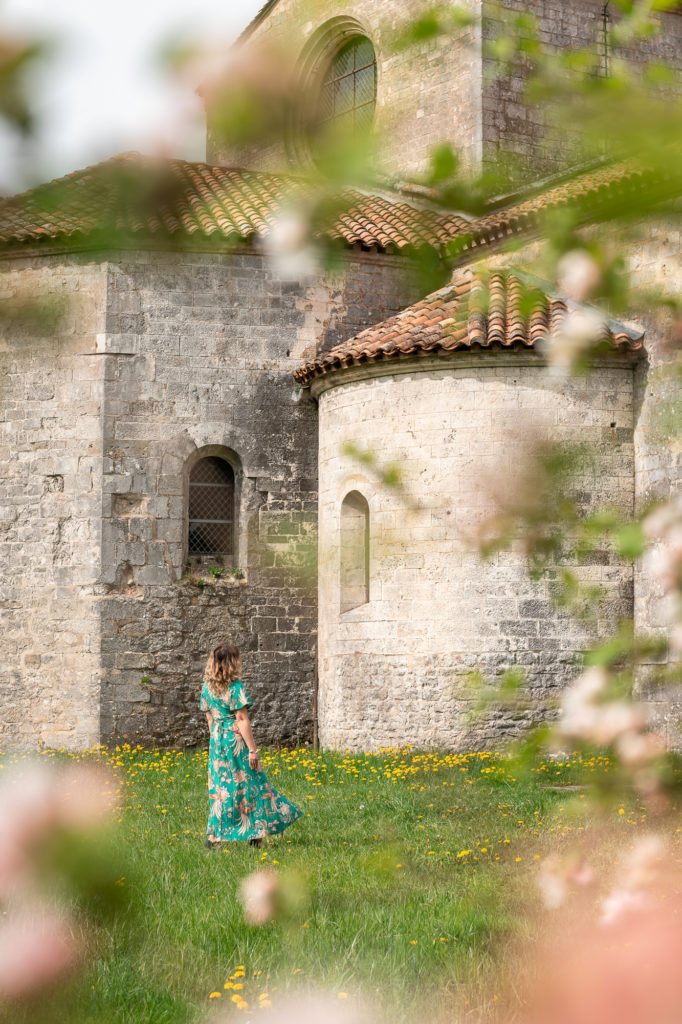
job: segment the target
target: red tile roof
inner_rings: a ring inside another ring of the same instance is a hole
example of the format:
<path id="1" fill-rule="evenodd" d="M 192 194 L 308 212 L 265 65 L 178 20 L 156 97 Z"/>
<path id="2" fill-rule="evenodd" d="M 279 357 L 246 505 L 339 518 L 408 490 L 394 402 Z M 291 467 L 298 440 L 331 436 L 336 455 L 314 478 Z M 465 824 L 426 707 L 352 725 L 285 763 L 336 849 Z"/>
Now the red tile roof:
<path id="1" fill-rule="evenodd" d="M 181 245 L 197 239 L 220 245 L 267 235 L 287 205 L 314 201 L 314 186 L 305 179 L 283 174 L 257 172 L 181 160 L 155 162 L 134 153 L 124 154 L 0 202 L 0 247 L 11 247 L 49 241 L 56 245 L 136 244 L 145 238 Z M 558 206 L 582 207 L 586 220 L 598 216 L 598 210 L 613 202 L 627 204 L 630 197 L 653 186 L 653 197 L 660 196 L 660 187 L 647 172 L 622 164 L 583 173 L 526 199 L 513 201 L 476 219 L 445 210 L 425 198 L 426 189 L 397 191 L 386 188 L 371 194 L 350 189 L 337 196 L 324 219 L 317 221 L 317 234 L 342 244 L 391 252 L 405 252 L 427 246 L 462 258 L 511 234 L 532 230 L 542 212 Z"/>
<path id="2" fill-rule="evenodd" d="M 175 159 L 159 164 L 133 153 L 125 154 L 0 202 L 0 246 L 18 245 L 47 240 L 74 244 L 100 236 L 111 242 L 147 237 L 178 241 L 194 238 L 236 241 L 267 235 L 283 209 L 308 198 L 312 190 L 307 180 L 281 174 L 256 172 Z M 365 194 L 357 190 L 348 190 L 338 196 L 326 220 L 321 222 L 319 234 L 347 245 L 393 251 L 430 246 L 440 249 L 450 238 L 468 228 L 468 220 L 456 214 L 420 208 L 397 195 Z"/>
<path id="3" fill-rule="evenodd" d="M 507 236 L 532 230 L 549 210 L 562 207 L 572 207 L 578 213 L 580 221 L 596 221 L 606 212 L 610 217 L 621 209 L 626 210 L 632 197 L 649 195 L 649 201 L 655 203 L 676 194 L 678 188 L 676 180 L 665 181 L 657 174 L 629 161 L 589 168 L 555 184 L 547 183 L 528 198 L 512 197 L 497 204 L 497 209 L 475 220 L 468 237 L 464 236 L 455 244 L 458 252 L 464 253 L 473 248 L 503 240 Z"/>
<path id="4" fill-rule="evenodd" d="M 487 277 L 468 269 L 459 272 L 452 283 L 383 322 L 334 347 L 298 369 L 293 376 L 299 385 L 308 386 L 315 379 L 336 370 L 379 360 L 465 350 L 498 349 L 517 350 L 532 349 L 558 331 L 568 311 L 568 304 L 560 298 L 548 296 L 535 279 L 521 272 L 493 272 Z M 608 321 L 603 332 L 602 342 L 618 349 L 632 351 L 642 348 L 643 333 L 631 330 L 615 321 Z"/>

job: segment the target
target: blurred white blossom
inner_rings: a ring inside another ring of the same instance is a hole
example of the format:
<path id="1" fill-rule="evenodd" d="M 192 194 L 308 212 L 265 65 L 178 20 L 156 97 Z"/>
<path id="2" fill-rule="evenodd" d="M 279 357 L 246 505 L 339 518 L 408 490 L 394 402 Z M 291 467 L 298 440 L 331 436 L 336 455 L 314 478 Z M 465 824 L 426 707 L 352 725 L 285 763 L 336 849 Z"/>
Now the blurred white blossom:
<path id="1" fill-rule="evenodd" d="M 313 276 L 319 271 L 319 263 L 316 251 L 310 240 L 310 224 L 302 211 L 291 208 L 287 210 L 282 210 L 264 238 L 264 249 L 269 258 L 275 273 L 284 281 L 296 281 Z"/>
<path id="2" fill-rule="evenodd" d="M 590 667 L 564 692 L 561 707 L 562 713 L 558 726 L 559 733 L 564 736 L 592 743 L 597 746 L 610 746 L 615 744 L 618 752 L 626 763 L 639 764 L 659 756 L 663 749 L 663 741 L 654 734 L 645 732 L 647 719 L 644 707 L 640 703 L 621 699 L 607 699 L 609 676 L 607 671 L 600 667 Z"/>
<path id="3" fill-rule="evenodd" d="M 564 904 L 569 894 L 571 884 L 584 886 L 590 884 L 594 878 L 594 873 L 590 865 L 586 862 L 573 859 L 561 859 L 557 854 L 552 854 L 543 860 L 536 880 L 545 906 L 549 909 L 557 909 Z"/>
<path id="4" fill-rule="evenodd" d="M 280 876 L 272 869 L 267 867 L 258 870 L 247 876 L 241 881 L 240 894 L 244 910 L 245 921 L 249 924 L 257 926 L 263 925 L 270 921 L 275 916 L 277 895 L 280 885 Z"/>
<path id="5" fill-rule="evenodd" d="M 376 1021 L 376 1014 L 370 1014 L 366 1007 L 356 998 L 349 998 L 345 992 L 335 993 L 320 993 L 286 999 L 273 1009 L 268 1010 L 267 1018 L 268 1024 L 341 1024 L 370 1024 L 370 1020 Z"/>
<path id="6" fill-rule="evenodd" d="M 640 839 L 623 860 L 620 882 L 602 902 L 601 909 L 600 924 L 611 925 L 629 912 L 646 909 L 652 906 L 652 890 L 659 876 L 666 853 L 666 844 L 660 835 L 650 834 Z"/>
<path id="7" fill-rule="evenodd" d="M 587 308 L 569 310 L 562 321 L 558 330 L 551 337 L 546 347 L 547 358 L 551 369 L 560 374 L 568 373 L 579 359 L 604 338 L 606 330 L 606 320 L 595 310 Z"/>
<path id="8" fill-rule="evenodd" d="M 565 254 L 559 262 L 557 276 L 560 293 L 578 302 L 583 302 L 596 292 L 602 281 L 602 270 L 595 258 L 586 249 L 574 249 Z"/>

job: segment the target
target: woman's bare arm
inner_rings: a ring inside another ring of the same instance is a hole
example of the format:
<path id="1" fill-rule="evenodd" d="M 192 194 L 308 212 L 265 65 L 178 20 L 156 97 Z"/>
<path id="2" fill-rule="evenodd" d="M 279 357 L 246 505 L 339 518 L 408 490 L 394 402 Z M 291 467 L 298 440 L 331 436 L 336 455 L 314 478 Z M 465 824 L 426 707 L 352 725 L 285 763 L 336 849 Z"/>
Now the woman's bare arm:
<path id="1" fill-rule="evenodd" d="M 206 713 L 206 717 L 209 730 L 210 731 L 212 727 L 212 723 L 213 721 L 211 713 L 207 711 Z"/>
<path id="2" fill-rule="evenodd" d="M 247 745 L 249 752 L 249 766 L 255 770 L 258 768 L 258 752 L 252 730 L 251 725 L 246 708 L 240 708 L 235 713 L 235 721 L 238 728 Z"/>

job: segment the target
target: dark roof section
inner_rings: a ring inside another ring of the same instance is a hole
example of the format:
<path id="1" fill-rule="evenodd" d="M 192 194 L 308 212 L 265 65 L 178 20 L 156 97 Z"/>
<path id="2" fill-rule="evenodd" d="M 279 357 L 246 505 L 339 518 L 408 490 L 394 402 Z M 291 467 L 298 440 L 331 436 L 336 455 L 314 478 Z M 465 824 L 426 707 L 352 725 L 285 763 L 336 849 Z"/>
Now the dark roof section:
<path id="1" fill-rule="evenodd" d="M 262 21 L 268 16 L 270 12 L 277 4 L 280 0 L 268 0 L 242 32 L 236 40 L 237 44 L 248 38 Z"/>
<path id="2" fill-rule="evenodd" d="M 640 205 L 654 205 L 679 194 L 679 186 L 675 176 L 665 181 L 660 175 L 630 161 L 623 161 L 589 168 L 573 174 L 554 184 L 549 182 L 540 190 L 536 189 L 527 198 L 517 195 L 510 202 L 500 201 L 493 210 L 474 220 L 468 236 L 463 234 L 451 242 L 451 249 L 454 253 L 469 256 L 472 250 L 498 243 L 513 235 L 530 232 L 537 228 L 542 218 L 551 210 L 570 207 L 574 209 L 579 223 L 595 223 L 604 218 L 628 212 L 633 197 L 637 195 Z"/>
<path id="3" fill-rule="evenodd" d="M 301 367 L 293 374 L 297 384 L 308 387 L 315 379 L 340 369 L 383 360 L 467 350 L 534 350 L 559 330 L 569 308 L 567 302 L 538 287 L 535 279 L 520 271 L 483 273 L 465 269 L 458 273 L 451 284 L 437 291 L 385 321 L 369 328 Z M 644 334 L 611 320 L 606 323 L 600 340 L 608 348 L 623 351 L 641 350 Z"/>
<path id="4" fill-rule="evenodd" d="M 75 245 L 102 238 L 111 244 L 152 239 L 235 241 L 267 236 L 283 210 L 298 203 L 306 205 L 313 189 L 306 180 L 287 175 L 249 171 L 181 160 L 154 162 L 135 153 L 127 153 L 0 202 L 0 246 L 24 246 L 38 241 Z M 449 239 L 470 228 L 467 220 L 453 213 L 420 208 L 393 194 L 374 195 L 348 189 L 326 205 L 329 211 L 317 220 L 317 234 L 346 245 L 395 252 L 429 246 L 440 250 Z"/>

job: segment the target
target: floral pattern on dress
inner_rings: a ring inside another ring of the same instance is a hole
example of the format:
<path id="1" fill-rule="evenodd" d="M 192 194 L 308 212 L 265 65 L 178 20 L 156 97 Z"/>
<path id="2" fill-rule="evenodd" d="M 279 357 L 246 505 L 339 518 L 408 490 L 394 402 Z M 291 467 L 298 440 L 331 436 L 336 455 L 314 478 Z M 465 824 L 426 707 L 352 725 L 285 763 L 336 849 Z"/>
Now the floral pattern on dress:
<path id="1" fill-rule="evenodd" d="M 208 784 L 210 808 L 206 834 L 213 841 L 228 841 L 258 839 L 281 832 L 300 817 L 303 812 L 274 789 L 268 781 L 263 770 L 254 771 L 249 765 L 247 746 L 236 725 L 235 712 L 241 708 L 250 708 L 252 704 L 242 682 L 238 680 L 231 683 L 227 695 L 223 698 L 213 695 L 205 682 L 201 692 L 200 709 L 211 714 L 213 721 L 210 738 L 208 765 Z"/>

